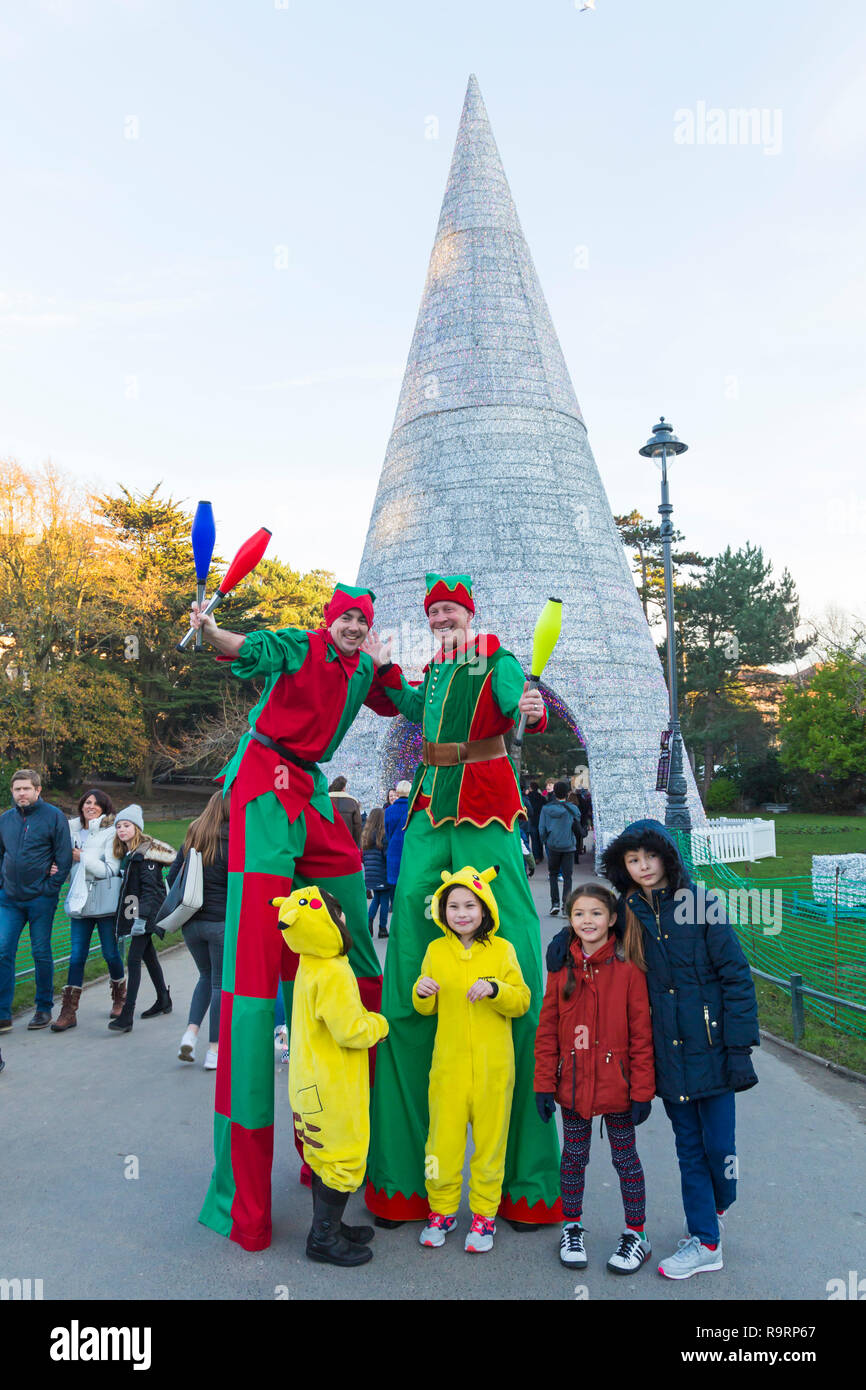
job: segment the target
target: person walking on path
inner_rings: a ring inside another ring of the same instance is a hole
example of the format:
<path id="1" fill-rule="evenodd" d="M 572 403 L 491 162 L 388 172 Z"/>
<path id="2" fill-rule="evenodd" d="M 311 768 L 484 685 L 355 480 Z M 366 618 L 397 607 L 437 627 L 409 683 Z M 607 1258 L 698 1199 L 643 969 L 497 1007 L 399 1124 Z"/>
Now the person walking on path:
<path id="1" fill-rule="evenodd" d="M 545 798 L 541 792 L 537 780 L 531 780 L 529 786 L 529 790 L 525 797 L 525 802 L 527 809 L 530 840 L 530 846 L 537 864 L 541 863 L 544 856 L 544 852 L 539 829 L 539 824 L 541 813 L 545 804 Z"/>
<path id="2" fill-rule="evenodd" d="M 203 893 L 202 907 L 181 927 L 184 941 L 198 968 L 199 976 L 191 999 L 186 1030 L 181 1040 L 178 1053 L 179 1061 L 194 1063 L 197 1039 L 204 1016 L 208 1014 L 208 1046 L 203 1065 L 205 1070 L 217 1069 L 224 938 L 227 905 L 229 826 L 229 803 L 219 790 L 211 796 L 203 812 L 190 824 L 184 842 L 168 872 L 166 886 L 171 887 L 181 870 L 190 849 L 198 851 L 202 859 Z"/>
<path id="3" fill-rule="evenodd" d="M 51 1025 L 52 1032 L 65 1032 L 77 1026 L 77 1013 L 82 992 L 85 966 L 94 929 L 98 934 L 102 955 L 109 972 L 111 999 L 110 1018 L 119 1017 L 126 995 L 124 968 L 115 933 L 115 924 L 121 884 L 119 864 L 113 853 L 115 816 L 111 798 L 102 790 L 94 788 L 83 793 L 78 802 L 78 816 L 69 821 L 73 863 L 76 864 L 65 906 L 70 919 L 70 956 L 66 986 L 63 990 L 60 1015 Z"/>
<path id="4" fill-rule="evenodd" d="M 385 808 L 385 816 L 387 879 L 390 892 L 390 902 L 392 909 L 399 874 L 408 812 L 408 798 L 412 788 L 411 781 L 404 779 L 397 783 L 394 800 Z"/>
<path id="5" fill-rule="evenodd" d="M 605 850 L 602 859 L 605 876 L 618 891 L 617 918 L 624 923 L 626 955 L 645 968 L 652 1014 L 656 1086 L 674 1130 L 685 1215 L 685 1236 L 675 1253 L 660 1263 L 658 1272 L 674 1280 L 723 1268 L 722 1245 L 726 1213 L 736 1199 L 735 1094 L 757 1085 L 750 1049 L 760 1044 L 755 991 L 749 966 L 717 893 L 700 893 L 689 876 L 671 833 L 656 820 L 640 820 L 629 825 Z M 548 969 L 561 969 L 568 947 L 562 931 L 551 942 L 547 952 Z"/>
<path id="6" fill-rule="evenodd" d="M 271 1178 L 274 1137 L 274 1014 L 276 993 L 282 987 L 288 1017 L 299 961 L 273 927 L 270 899 L 312 882 L 333 893 L 342 905 L 353 944 L 348 955 L 365 1006 L 377 1012 L 381 1001 L 381 969 L 368 928 L 366 892 L 359 849 L 328 793 L 328 785 L 319 763 L 330 762 L 363 704 L 375 700 L 373 661 L 361 648 L 374 616 L 370 590 L 339 584 L 325 607 L 323 626 L 311 631 L 294 628 L 238 634 L 221 629 L 193 603 L 190 621 L 219 652 L 237 678 L 262 680 L 264 687 L 233 758 L 221 775 L 225 797 L 230 798 L 229 868 L 224 967 L 214 1122 L 215 1168 L 200 1216 L 202 1223 L 253 1252 L 268 1247 L 271 1237 Z"/>
<path id="7" fill-rule="evenodd" d="M 362 833 L 361 850 L 367 891 L 373 893 L 368 915 L 371 936 L 374 929 L 377 911 L 379 915 L 379 938 L 387 938 L 389 934 L 387 927 L 390 904 L 390 893 L 387 874 L 385 815 L 381 807 L 375 807 L 369 814 Z"/>
<path id="8" fill-rule="evenodd" d="M 570 788 L 566 781 L 557 781 L 554 787 L 552 797 L 542 808 L 539 823 L 539 829 L 548 864 L 551 905 L 550 916 L 556 916 L 559 912 L 559 874 L 563 879 L 563 899 L 567 899 L 571 892 L 576 845 L 576 837 L 580 835 L 580 816 L 577 808 L 567 800 Z"/>
<path id="9" fill-rule="evenodd" d="M 624 1206 L 624 1229 L 606 1267 L 622 1276 L 636 1272 L 650 1256 L 652 1246 L 645 1232 L 645 1181 L 635 1142 L 635 1127 L 648 1119 L 655 1090 L 652 1030 L 646 980 L 638 965 L 628 962 L 615 930 L 617 898 L 604 885 L 591 883 L 578 887 L 563 903 L 570 924 L 565 967 L 549 974 L 535 1042 L 535 1089 L 539 1115 L 549 1122 L 558 1102 L 562 1109 L 564 1139 L 561 1174 L 564 1223 L 560 1243 L 560 1259 L 567 1267 L 584 1269 L 588 1263 L 582 1223 L 585 1172 L 589 1161 L 592 1119 L 602 1115 Z"/>
<path id="10" fill-rule="evenodd" d="M 0 815 L 0 1032 L 10 1031 L 17 950 L 25 926 L 29 926 L 36 985 L 35 1011 L 27 1026 L 32 1030 L 45 1028 L 51 1023 L 54 1000 L 52 930 L 60 889 L 72 865 L 72 850 L 67 819 L 59 809 L 41 799 L 41 775 L 33 768 L 20 768 L 12 774 L 11 787 L 14 807 Z"/>
<path id="11" fill-rule="evenodd" d="M 528 882 L 517 822 L 524 808 L 504 737 L 525 712 L 530 730 L 543 731 L 547 716 L 541 692 L 530 690 L 519 662 L 493 635 L 472 632 L 474 609 L 469 576 L 428 574 L 424 608 L 439 650 L 425 669 L 421 686 L 411 686 L 389 658 L 389 648 L 371 633 L 366 645 L 378 667 L 379 683 L 394 711 L 423 726 L 423 760 L 415 774 L 386 960 L 382 1007 L 391 1024 L 390 1040 L 377 1059 L 366 1205 L 381 1223 L 427 1218 L 429 1206 L 425 1183 L 425 1143 L 429 1129 L 428 1084 L 434 1041 L 433 1027 L 413 1009 L 412 990 L 431 935 L 428 905 L 445 871 L 456 872 L 468 864 L 498 865 L 497 901 L 531 998 L 528 1012 L 514 1022 L 515 1082 L 500 1215 L 520 1229 L 560 1221 L 558 1136 L 538 1118 L 532 1086 L 534 1036 L 543 989 L 539 922 Z"/>
<path id="12" fill-rule="evenodd" d="M 329 784 L 329 795 L 337 812 L 341 817 L 355 844 L 360 848 L 363 828 L 363 819 L 359 802 L 347 792 L 347 780 L 345 776 L 338 776 Z"/>
<path id="13" fill-rule="evenodd" d="M 172 846 L 145 834 L 142 807 L 133 804 L 118 812 L 115 821 L 114 857 L 119 861 L 122 878 L 115 927 L 117 938 L 130 936 L 127 964 L 127 995 L 120 1014 L 110 1020 L 108 1027 L 113 1031 L 126 1033 L 132 1030 L 142 965 L 146 967 L 156 990 L 156 1001 L 139 1015 L 148 1018 L 172 1011 L 172 1003 L 153 941 L 153 935 L 164 936 L 164 929 L 155 922 L 156 915 L 165 898 L 163 867 L 172 863 L 176 852 Z"/>

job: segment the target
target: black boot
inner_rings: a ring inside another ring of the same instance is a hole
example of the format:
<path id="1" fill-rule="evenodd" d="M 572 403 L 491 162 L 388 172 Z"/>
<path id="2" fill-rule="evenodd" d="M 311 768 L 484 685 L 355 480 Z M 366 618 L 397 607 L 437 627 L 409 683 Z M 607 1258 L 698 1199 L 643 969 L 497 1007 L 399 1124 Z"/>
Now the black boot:
<path id="1" fill-rule="evenodd" d="M 396 1229 L 402 1226 L 405 1222 L 401 1220 L 394 1220 L 379 1216 L 374 1216 L 374 1223 L 377 1228 L 386 1229 Z"/>
<path id="2" fill-rule="evenodd" d="M 368 1225 L 358 1226 L 349 1226 L 341 1221 L 339 1229 L 342 1236 L 351 1243 L 367 1245 L 375 1238 L 375 1230 Z M 322 1184 L 321 1179 L 317 1174 L 313 1173 L 311 1186 L 314 1194 Z"/>
<path id="3" fill-rule="evenodd" d="M 341 1219 L 349 1195 L 330 1189 L 320 1180 L 314 1181 L 313 1192 L 313 1223 L 307 1238 L 306 1247 L 307 1257 L 314 1261 L 346 1267 L 361 1265 L 372 1259 L 372 1251 L 367 1244 L 354 1244 L 343 1235 Z"/>
<path id="4" fill-rule="evenodd" d="M 135 1001 L 133 999 L 132 1003 L 127 999 L 124 1004 L 119 1015 L 110 1019 L 107 1027 L 111 1030 L 126 1033 L 132 1030 L 133 1026 Z"/>
<path id="5" fill-rule="evenodd" d="M 170 995 L 170 988 L 166 986 L 164 992 L 159 993 L 155 1002 L 148 1010 L 142 1011 L 140 1018 L 148 1018 L 156 1016 L 160 1014 L 167 1014 L 172 1012 L 172 1001 Z"/>

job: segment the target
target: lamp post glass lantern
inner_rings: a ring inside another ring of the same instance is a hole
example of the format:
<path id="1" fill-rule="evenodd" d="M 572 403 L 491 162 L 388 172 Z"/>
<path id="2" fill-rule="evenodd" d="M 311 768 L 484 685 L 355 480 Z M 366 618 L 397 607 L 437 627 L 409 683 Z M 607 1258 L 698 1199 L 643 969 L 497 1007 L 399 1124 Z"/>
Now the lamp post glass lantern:
<path id="1" fill-rule="evenodd" d="M 661 471 L 661 504 L 658 509 L 662 518 L 661 537 L 663 547 L 667 649 L 667 668 L 669 699 L 670 767 L 666 798 L 665 824 L 668 828 L 691 831 L 691 823 L 687 800 L 687 784 L 683 769 L 683 745 L 678 713 L 678 701 L 671 548 L 673 534 L 672 515 L 668 483 L 668 459 L 686 452 L 688 445 L 677 438 L 668 422 L 662 417 L 652 428 L 652 436 L 639 451 L 640 456 L 652 458 Z"/>

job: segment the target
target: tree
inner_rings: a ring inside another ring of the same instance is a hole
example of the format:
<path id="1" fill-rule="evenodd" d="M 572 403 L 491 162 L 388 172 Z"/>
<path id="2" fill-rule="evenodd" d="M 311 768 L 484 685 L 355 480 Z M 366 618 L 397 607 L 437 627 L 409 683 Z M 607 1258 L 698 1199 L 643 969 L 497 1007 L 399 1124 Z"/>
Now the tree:
<path id="1" fill-rule="evenodd" d="M 811 776 L 812 782 L 806 781 L 806 794 L 818 802 L 852 805 L 862 798 L 866 766 L 866 675 L 855 651 L 839 652 L 834 660 L 825 662 L 816 669 L 807 688 L 791 685 L 783 695 L 780 730 L 782 766 L 790 771 Z"/>
<path id="2" fill-rule="evenodd" d="M 791 575 L 785 570 L 778 581 L 772 580 L 772 564 L 765 560 L 761 549 L 748 544 L 734 553 L 729 546 L 723 554 L 710 560 L 700 582 L 682 587 L 677 599 L 683 646 L 684 736 L 702 747 L 704 794 L 712 779 L 716 755 L 742 739 L 752 743 L 768 742 L 769 735 L 756 707 L 735 675 L 741 665 L 757 667 L 790 659 L 807 651 L 809 641 L 797 641 L 795 633 L 799 618 L 799 601 Z"/>
<path id="3" fill-rule="evenodd" d="M 629 514 L 614 517 L 625 548 L 636 552 L 632 570 L 640 579 L 638 590 L 645 616 L 649 624 L 665 618 L 664 557 L 660 526 L 643 516 L 634 508 Z M 678 581 L 681 569 L 693 570 L 706 568 L 708 560 L 695 551 L 672 550 L 671 558 L 675 600 L 678 589 Z M 672 544 L 680 543 L 685 539 L 682 533 L 673 531 Z"/>

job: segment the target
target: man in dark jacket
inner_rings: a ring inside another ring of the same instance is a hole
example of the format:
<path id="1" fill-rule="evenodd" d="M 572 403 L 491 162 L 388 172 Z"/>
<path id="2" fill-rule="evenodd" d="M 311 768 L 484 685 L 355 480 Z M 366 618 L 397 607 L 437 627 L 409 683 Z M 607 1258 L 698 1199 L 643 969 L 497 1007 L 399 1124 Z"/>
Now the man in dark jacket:
<path id="1" fill-rule="evenodd" d="M 72 850 L 68 822 L 60 810 L 41 799 L 41 777 L 35 769 L 21 768 L 13 774 L 11 786 L 14 807 L 0 816 L 0 1033 L 10 1030 L 17 947 L 25 925 L 29 925 L 36 984 L 35 1012 L 27 1028 L 40 1030 L 51 1023 L 53 1004 L 53 963 L 51 936 L 59 892 L 72 864 Z"/>
<path id="2" fill-rule="evenodd" d="M 527 809 L 530 841 L 533 854 L 537 863 L 541 863 L 544 855 L 539 829 L 539 823 L 542 810 L 545 804 L 545 798 L 541 792 L 537 781 L 533 780 L 529 785 L 529 789 L 524 798 Z"/>
<path id="3" fill-rule="evenodd" d="M 756 997 L 748 962 L 728 921 L 719 894 L 699 892 L 689 877 L 672 835 L 657 821 L 644 819 L 632 824 L 606 848 L 602 860 L 606 877 L 620 893 L 615 931 L 625 933 L 628 956 L 631 920 L 645 964 L 652 1014 L 656 1088 L 673 1127 L 680 1170 L 687 1239 L 676 1254 L 662 1261 L 658 1272 L 680 1280 L 702 1271 L 721 1269 L 725 1212 L 736 1199 L 735 1094 L 758 1084 L 750 1058 L 752 1047 L 760 1045 Z M 561 932 L 547 950 L 548 969 L 560 969 L 568 948 L 567 933 Z"/>
<path id="4" fill-rule="evenodd" d="M 552 798 L 543 805 L 539 821 L 539 832 L 548 863 L 551 903 L 550 916 L 556 916 L 559 912 L 559 873 L 563 878 L 563 903 L 571 892 L 575 852 L 580 836 L 581 821 L 578 808 L 566 800 L 571 789 L 566 781 L 557 781 L 554 786 Z"/>

